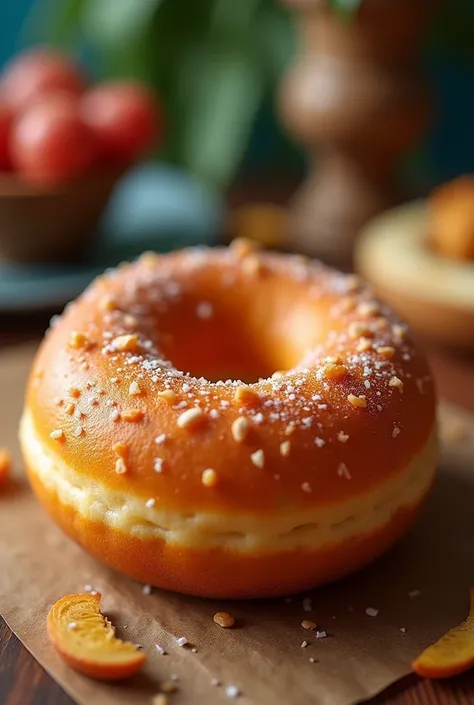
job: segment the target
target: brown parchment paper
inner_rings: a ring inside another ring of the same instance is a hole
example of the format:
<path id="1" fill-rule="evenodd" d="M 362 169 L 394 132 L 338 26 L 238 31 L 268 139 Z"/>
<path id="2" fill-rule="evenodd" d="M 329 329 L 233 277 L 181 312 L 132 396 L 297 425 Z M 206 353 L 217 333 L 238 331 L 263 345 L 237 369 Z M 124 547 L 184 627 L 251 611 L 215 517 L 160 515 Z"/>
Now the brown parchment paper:
<path id="1" fill-rule="evenodd" d="M 83 705 L 149 704 L 161 681 L 177 674 L 179 690 L 170 697 L 176 705 L 229 703 L 224 687 L 235 684 L 241 692 L 240 702 L 255 705 L 344 705 L 369 698 L 410 671 L 410 661 L 421 649 L 464 617 L 468 609 L 468 589 L 474 582 L 474 418 L 449 408 L 442 411 L 454 437 L 442 460 L 436 487 L 415 529 L 393 551 L 356 576 L 311 594 L 312 611 L 303 611 L 303 597 L 243 603 L 195 599 L 157 591 L 150 595 L 142 594 L 142 586 L 102 566 L 60 533 L 43 513 L 28 488 L 22 472 L 16 437 L 25 381 L 33 350 L 17 349 L 0 355 L 0 443 L 13 449 L 16 459 L 15 480 L 8 491 L 0 493 L 0 610 L 7 622 L 33 655 L 77 702 Z M 103 593 L 102 607 L 118 627 L 118 634 L 143 645 L 150 656 L 142 673 L 125 683 L 112 686 L 91 681 L 66 667 L 47 641 L 44 622 L 51 603 L 68 592 L 82 591 L 86 583 Z M 212 623 L 213 613 L 226 609 L 239 619 L 239 628 L 224 631 Z M 304 618 L 314 620 L 329 637 L 318 639 L 299 625 Z M 191 646 L 178 648 L 175 637 L 186 636 Z M 365 614 L 366 607 L 380 610 L 375 618 Z M 158 642 L 168 653 L 160 656 L 153 647 Z M 218 679 L 223 685 L 211 686 L 212 679 Z"/>

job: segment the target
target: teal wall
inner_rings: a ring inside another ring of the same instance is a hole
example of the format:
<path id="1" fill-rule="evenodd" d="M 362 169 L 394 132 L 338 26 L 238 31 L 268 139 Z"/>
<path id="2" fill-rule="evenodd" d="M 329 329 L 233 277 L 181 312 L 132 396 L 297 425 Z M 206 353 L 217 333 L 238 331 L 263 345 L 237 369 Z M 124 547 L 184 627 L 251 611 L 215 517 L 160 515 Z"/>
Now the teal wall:
<path id="1" fill-rule="evenodd" d="M 14 52 L 18 48 L 20 28 L 28 12 L 34 3 L 34 0 L 0 0 L 0 64 L 2 65 Z"/>

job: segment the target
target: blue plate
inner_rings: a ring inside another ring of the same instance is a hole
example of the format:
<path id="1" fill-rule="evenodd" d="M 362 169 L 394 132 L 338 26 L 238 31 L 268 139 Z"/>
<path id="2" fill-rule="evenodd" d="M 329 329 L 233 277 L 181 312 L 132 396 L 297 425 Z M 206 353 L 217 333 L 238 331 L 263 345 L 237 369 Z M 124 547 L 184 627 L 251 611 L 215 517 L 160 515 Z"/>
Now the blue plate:
<path id="1" fill-rule="evenodd" d="M 62 308 L 65 303 L 78 295 L 101 271 L 122 261 L 135 258 L 143 251 L 150 250 L 162 252 L 177 248 L 199 244 L 215 244 L 221 236 L 224 219 L 224 208 L 221 200 L 214 194 L 182 172 L 170 166 L 150 164 L 141 166 L 128 173 L 118 185 L 107 208 L 99 227 L 98 237 L 84 262 L 70 265 L 24 265 L 0 262 L 0 312 L 27 311 Z"/>

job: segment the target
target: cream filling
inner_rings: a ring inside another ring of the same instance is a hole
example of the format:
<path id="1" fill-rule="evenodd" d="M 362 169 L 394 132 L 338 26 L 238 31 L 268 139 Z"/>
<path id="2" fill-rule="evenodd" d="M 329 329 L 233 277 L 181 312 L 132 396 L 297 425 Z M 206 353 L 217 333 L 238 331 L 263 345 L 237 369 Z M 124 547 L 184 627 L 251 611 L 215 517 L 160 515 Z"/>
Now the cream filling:
<path id="1" fill-rule="evenodd" d="M 427 215 L 427 205 L 423 202 L 417 202 L 393 210 L 375 219 L 362 233 L 357 247 L 356 258 L 359 270 L 372 282 L 383 289 L 392 288 L 403 292 L 410 297 L 438 302 L 443 305 L 450 304 L 472 310 L 474 306 L 474 264 L 470 262 L 458 262 L 436 255 L 427 248 L 425 242 L 428 234 Z"/>
<path id="2" fill-rule="evenodd" d="M 208 548 L 221 547 L 240 552 L 271 553 L 277 551 L 289 551 L 299 548 L 317 548 L 374 531 L 388 523 L 398 509 L 415 505 L 421 500 L 433 479 L 437 456 L 437 439 L 435 427 L 420 453 L 414 457 L 406 469 L 377 488 L 338 504 L 312 509 L 284 511 L 267 515 L 208 512 L 200 511 L 192 513 L 167 508 L 157 501 L 153 507 L 145 506 L 146 499 L 108 488 L 99 482 L 83 476 L 72 469 L 56 454 L 43 446 L 36 431 L 30 414 L 26 411 L 21 422 L 20 435 L 24 456 L 28 466 L 47 490 L 56 493 L 63 504 L 71 506 L 86 519 L 103 523 L 112 528 L 142 539 L 158 538 L 183 547 Z M 340 482 L 351 482 L 342 477 Z"/>

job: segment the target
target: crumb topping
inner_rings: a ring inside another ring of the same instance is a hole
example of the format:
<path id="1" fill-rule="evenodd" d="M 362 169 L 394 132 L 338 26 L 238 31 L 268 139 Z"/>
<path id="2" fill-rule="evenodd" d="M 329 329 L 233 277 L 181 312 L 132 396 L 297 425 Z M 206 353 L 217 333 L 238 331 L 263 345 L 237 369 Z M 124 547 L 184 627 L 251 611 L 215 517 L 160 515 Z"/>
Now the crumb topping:
<path id="1" fill-rule="evenodd" d="M 53 441 L 69 441 L 60 452 L 67 452 L 71 443 L 94 434 L 99 413 L 104 425 L 114 425 L 114 438 L 123 431 L 123 439 L 112 446 L 115 473 L 127 474 L 134 429 L 129 425 L 143 422 L 154 450 L 146 470 L 163 476 L 155 482 L 168 483 L 175 470 L 176 439 L 181 429 L 206 447 L 213 435 L 235 441 L 235 453 L 247 467 L 256 466 L 272 482 L 280 478 L 303 447 L 315 457 L 294 484 L 298 496 L 316 494 L 317 458 L 334 458 L 333 472 L 346 481 L 357 477 L 357 464 L 350 463 L 350 452 L 355 445 L 352 418 L 367 423 L 394 408 L 389 403 L 392 398 L 400 410 L 412 393 L 426 394 L 432 384 L 426 374 L 412 379 L 410 370 L 415 354 L 406 329 L 384 306 L 375 301 L 358 277 L 329 272 L 321 264 L 296 256 L 279 256 L 258 252 L 252 242 L 238 241 L 229 249 L 212 251 L 223 289 L 236 285 L 252 288 L 283 274 L 296 286 L 305 287 L 308 299 L 316 306 L 320 300 L 328 301 L 328 330 L 322 341 L 313 345 L 293 369 L 282 369 L 252 384 L 234 378 L 216 382 L 176 369 L 163 351 L 168 330 L 159 330 L 161 317 L 174 317 L 183 301 L 191 303 L 191 313 L 205 335 L 221 320 L 221 304 L 208 291 L 193 297 L 193 287 L 207 267 L 210 254 L 205 248 L 195 248 L 180 254 L 180 274 L 170 255 L 170 266 L 162 266 L 163 259 L 150 254 L 125 270 L 110 270 L 86 291 L 80 301 L 92 303 L 90 319 L 66 332 L 63 347 L 71 368 L 79 372 L 57 390 L 55 418 L 48 430 Z M 220 463 L 210 455 L 197 471 L 197 480 L 205 487 L 214 487 L 224 477 Z M 388 442 L 400 447 L 407 431 L 401 414 L 385 425 Z M 98 355 L 110 371 L 107 380 L 94 378 Z M 232 482 L 224 482 L 219 489 L 232 492 Z M 266 274 L 260 282 L 248 276 Z"/>
<path id="2" fill-rule="evenodd" d="M 218 483 L 218 476 L 215 470 L 211 468 L 208 468 L 203 471 L 202 476 L 202 484 L 206 487 L 211 488 L 215 487 Z"/>

